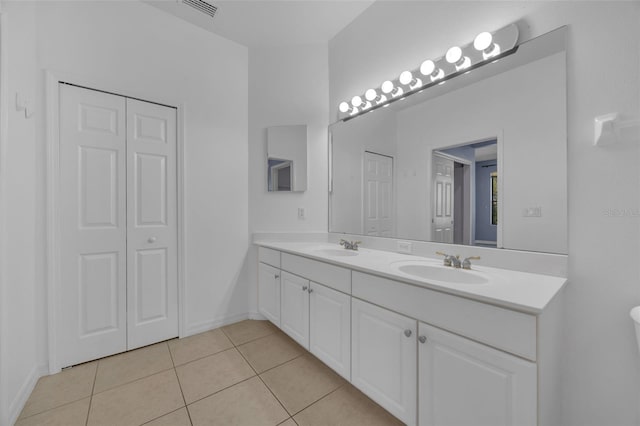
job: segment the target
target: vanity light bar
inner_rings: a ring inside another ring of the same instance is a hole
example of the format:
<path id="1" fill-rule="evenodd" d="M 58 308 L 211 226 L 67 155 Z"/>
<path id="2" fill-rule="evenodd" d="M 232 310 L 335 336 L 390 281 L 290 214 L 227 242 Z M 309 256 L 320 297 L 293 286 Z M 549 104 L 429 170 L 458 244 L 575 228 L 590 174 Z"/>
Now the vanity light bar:
<path id="1" fill-rule="evenodd" d="M 345 120 L 389 104 L 407 96 L 443 82 L 483 65 L 493 62 L 516 51 L 519 31 L 514 23 L 493 32 L 483 32 L 477 35 L 473 42 L 463 46 L 452 46 L 443 57 L 436 59 L 427 59 L 416 69 L 402 72 L 396 79 L 383 82 L 379 88 L 367 90 L 364 94 L 355 96 L 349 101 L 344 101 L 339 104 L 338 120 Z"/>

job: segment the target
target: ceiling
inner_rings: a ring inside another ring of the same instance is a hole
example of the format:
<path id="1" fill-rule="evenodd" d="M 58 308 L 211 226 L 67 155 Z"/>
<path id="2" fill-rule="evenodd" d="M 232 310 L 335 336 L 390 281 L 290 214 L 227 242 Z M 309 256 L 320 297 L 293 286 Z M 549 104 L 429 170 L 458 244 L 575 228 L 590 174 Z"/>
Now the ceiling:
<path id="1" fill-rule="evenodd" d="M 288 45 L 325 43 L 332 38 L 372 4 L 375 0 L 214 0 L 205 0 L 218 8 L 214 19 L 182 3 L 182 0 L 144 0 L 145 2 L 218 35 L 249 47 L 271 47 Z"/>

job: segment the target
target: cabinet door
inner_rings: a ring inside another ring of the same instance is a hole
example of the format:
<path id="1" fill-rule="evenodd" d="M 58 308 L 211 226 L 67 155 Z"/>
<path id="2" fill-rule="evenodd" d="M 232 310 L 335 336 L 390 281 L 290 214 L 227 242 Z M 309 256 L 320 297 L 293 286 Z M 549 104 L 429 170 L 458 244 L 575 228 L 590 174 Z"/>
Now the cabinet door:
<path id="1" fill-rule="evenodd" d="M 300 277 L 290 274 L 286 272 L 282 272 L 281 281 L 281 329 L 307 350 L 309 347 L 309 281 Z"/>
<path id="2" fill-rule="evenodd" d="M 416 387 L 417 373 L 416 369 L 417 345 L 416 334 L 417 324 L 415 320 L 406 317 L 354 298 L 352 302 L 352 384 L 399 419 L 409 425 L 416 425 Z"/>
<path id="3" fill-rule="evenodd" d="M 419 417 L 421 426 L 434 425 L 442 426 L 453 425 L 495 426 L 508 425 L 519 426 L 536 425 L 537 395 L 537 371 L 536 364 L 436 328 L 420 323 L 419 340 Z"/>
<path id="4" fill-rule="evenodd" d="M 308 350 L 339 374 L 350 381 L 351 361 L 350 357 L 351 333 L 350 329 L 351 297 L 345 294 L 316 283 L 311 283 L 310 304 L 310 346 Z"/>
<path id="5" fill-rule="evenodd" d="M 259 263 L 258 290 L 258 308 L 260 313 L 277 326 L 280 326 L 280 270 L 271 266 L 267 265 L 263 263 Z"/>

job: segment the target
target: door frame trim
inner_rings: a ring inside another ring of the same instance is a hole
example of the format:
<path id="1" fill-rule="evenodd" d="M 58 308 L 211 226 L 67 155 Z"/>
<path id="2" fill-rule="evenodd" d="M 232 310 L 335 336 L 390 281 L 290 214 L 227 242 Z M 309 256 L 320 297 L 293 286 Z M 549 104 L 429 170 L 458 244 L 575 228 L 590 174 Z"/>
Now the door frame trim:
<path id="1" fill-rule="evenodd" d="M 45 130 L 46 152 L 46 249 L 45 254 L 48 321 L 48 366 L 49 374 L 55 374 L 65 366 L 60 365 L 57 356 L 58 343 L 56 309 L 56 300 L 60 279 L 60 266 L 59 186 L 60 182 L 59 141 L 59 83 L 68 83 L 83 87 L 143 100 L 147 99 L 146 95 L 133 93 L 129 90 L 118 89 L 101 80 L 58 71 L 44 70 L 45 84 L 45 110 L 46 126 Z M 178 321 L 179 337 L 185 337 L 186 311 L 185 307 L 186 291 L 185 222 L 185 188 L 184 184 L 185 160 L 184 150 L 185 132 L 186 104 L 182 99 L 165 98 L 160 94 L 161 99 L 147 101 L 154 103 L 176 107 L 176 134 L 177 214 L 177 258 L 178 288 Z"/>

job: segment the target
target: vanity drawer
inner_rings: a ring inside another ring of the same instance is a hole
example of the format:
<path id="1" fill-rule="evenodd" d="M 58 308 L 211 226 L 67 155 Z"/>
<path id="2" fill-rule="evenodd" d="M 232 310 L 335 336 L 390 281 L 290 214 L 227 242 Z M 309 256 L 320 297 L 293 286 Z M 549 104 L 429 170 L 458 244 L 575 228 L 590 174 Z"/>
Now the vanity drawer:
<path id="1" fill-rule="evenodd" d="M 536 317 L 534 316 L 420 287 L 354 271 L 352 278 L 352 292 L 353 296 L 412 317 L 424 322 L 523 357 L 532 361 L 536 361 Z"/>
<path id="2" fill-rule="evenodd" d="M 351 270 L 325 263 L 312 260 L 304 257 L 292 255 L 287 253 L 282 253 L 281 260 L 281 269 L 315 282 L 322 284 L 339 291 L 349 294 L 351 293 Z"/>
<path id="3" fill-rule="evenodd" d="M 281 264 L 280 253 L 279 251 L 263 247 L 258 247 L 258 258 L 260 262 L 279 268 Z"/>

